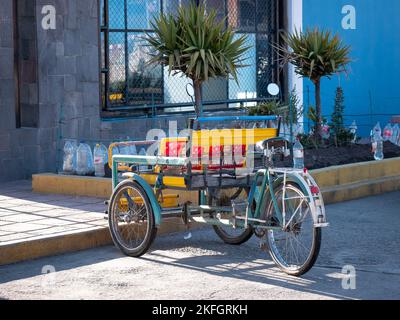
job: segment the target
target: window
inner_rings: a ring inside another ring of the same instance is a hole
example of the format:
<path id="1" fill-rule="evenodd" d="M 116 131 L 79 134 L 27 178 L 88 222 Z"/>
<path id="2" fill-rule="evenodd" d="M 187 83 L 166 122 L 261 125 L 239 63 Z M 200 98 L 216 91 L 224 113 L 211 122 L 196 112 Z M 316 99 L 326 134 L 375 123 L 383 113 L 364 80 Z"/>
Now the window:
<path id="1" fill-rule="evenodd" d="M 147 65 L 149 49 L 143 39 L 146 31 L 151 32 L 151 20 L 162 12 L 177 12 L 180 5 L 189 5 L 192 0 L 101 0 L 101 46 L 102 98 L 104 111 L 133 112 L 150 112 L 159 114 L 171 112 L 191 110 L 191 99 L 187 95 L 185 88 L 189 80 L 178 75 L 174 76 L 169 76 L 167 69 L 161 66 L 151 66 Z M 268 96 L 266 88 L 270 82 L 280 82 L 276 59 L 270 43 L 276 42 L 279 27 L 278 0 L 196 0 L 201 1 L 209 8 L 217 9 L 219 19 L 229 16 L 226 23 L 236 29 L 239 34 L 246 34 L 248 38 L 248 44 L 251 48 L 248 53 L 246 67 L 239 70 L 239 86 L 234 80 L 220 79 L 214 79 L 204 84 L 203 95 L 205 110 L 222 109 L 233 106 L 243 100 L 257 100 Z"/>

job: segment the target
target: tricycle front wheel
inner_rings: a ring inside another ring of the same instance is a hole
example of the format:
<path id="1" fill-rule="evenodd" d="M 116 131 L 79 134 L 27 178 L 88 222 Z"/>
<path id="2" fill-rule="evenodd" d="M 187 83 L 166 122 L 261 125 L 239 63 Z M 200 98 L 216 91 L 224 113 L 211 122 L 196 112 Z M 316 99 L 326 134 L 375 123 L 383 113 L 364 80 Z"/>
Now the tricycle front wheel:
<path id="1" fill-rule="evenodd" d="M 293 182 L 288 182 L 284 188 L 282 183 L 274 189 L 278 207 L 280 211 L 285 210 L 286 214 L 284 219 L 280 224 L 281 229 L 277 228 L 268 230 L 266 235 L 270 254 L 274 261 L 281 270 L 290 275 L 297 276 L 301 276 L 310 270 L 316 261 L 319 253 L 321 242 L 321 228 L 314 227 L 314 223 L 311 213 L 309 201 L 298 184 Z M 274 219 L 275 215 L 275 208 L 271 198 L 267 206 L 266 217 L 269 220 Z"/>
<path id="2" fill-rule="evenodd" d="M 125 180 L 118 185 L 114 191 L 109 204 L 109 225 L 112 238 L 115 245 L 124 253 L 129 256 L 138 257 L 146 253 L 154 240 L 157 232 L 153 210 L 147 195 L 143 188 L 137 182 L 129 180 Z"/>

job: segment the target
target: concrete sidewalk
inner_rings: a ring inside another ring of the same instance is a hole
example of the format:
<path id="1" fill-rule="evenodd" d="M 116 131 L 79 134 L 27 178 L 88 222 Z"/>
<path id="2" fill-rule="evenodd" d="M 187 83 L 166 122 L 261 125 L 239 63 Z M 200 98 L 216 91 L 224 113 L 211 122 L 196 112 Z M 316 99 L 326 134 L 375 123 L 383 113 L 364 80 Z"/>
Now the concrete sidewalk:
<path id="1" fill-rule="evenodd" d="M 399 226 L 400 191 L 326 206 L 330 226 L 322 231 L 322 243 L 318 260 L 310 272 L 300 278 L 291 277 L 279 271 L 268 254 L 259 248 L 259 240 L 254 237 L 241 246 L 230 246 L 222 242 L 210 227 L 194 231 L 191 239 L 185 240 L 182 233 L 157 237 L 148 252 L 139 259 L 128 257 L 112 245 L 0 267 L 0 299 L 147 299 L 151 300 L 164 299 L 174 300 L 187 299 L 223 300 L 266 299 L 400 299 L 400 261 L 399 248 L 400 239 Z M 349 267 L 355 267 L 353 287 L 348 288 L 348 275 Z"/>
<path id="2" fill-rule="evenodd" d="M 37 258 L 102 246 L 112 243 L 108 227 L 108 221 L 103 218 L 106 207 L 102 198 L 36 193 L 32 192 L 31 181 L 16 181 L 8 184 L 0 184 L 0 265 L 8 264 Z M 171 218 L 164 221 L 157 234 L 162 234 L 186 230 L 185 227 L 179 218 Z"/>
<path id="3" fill-rule="evenodd" d="M 52 236 L 61 235 L 67 232 L 76 232 L 84 230 L 91 230 L 106 226 L 108 222 L 103 219 L 105 207 L 104 203 L 104 199 L 84 197 L 79 197 L 58 195 L 38 194 L 31 191 L 31 181 L 18 181 L 4 185 L 0 185 L 0 245 L 4 245 L 17 241 L 27 241 L 36 239 L 45 236 Z"/>
<path id="4" fill-rule="evenodd" d="M 0 185 L 0 265 L 60 253 L 94 247 L 111 242 L 107 227 L 107 222 L 104 218 L 104 199 L 96 198 L 32 193 L 31 181 L 16 181 L 14 182 Z"/>

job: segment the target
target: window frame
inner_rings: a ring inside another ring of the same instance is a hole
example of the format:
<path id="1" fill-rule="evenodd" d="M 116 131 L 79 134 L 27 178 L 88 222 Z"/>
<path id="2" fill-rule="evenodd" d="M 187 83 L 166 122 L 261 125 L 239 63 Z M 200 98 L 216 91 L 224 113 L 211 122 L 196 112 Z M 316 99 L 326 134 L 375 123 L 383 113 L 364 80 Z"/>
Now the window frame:
<path id="1" fill-rule="evenodd" d="M 192 102 L 180 103 L 165 103 L 165 87 L 164 68 L 161 68 L 162 94 L 162 99 L 164 103 L 148 105 L 135 105 L 123 104 L 110 106 L 109 101 L 109 89 L 110 81 L 109 77 L 110 67 L 109 55 L 110 33 L 115 32 L 119 32 L 124 34 L 125 68 L 125 96 L 127 91 L 129 62 L 128 51 L 128 33 L 136 33 L 151 32 L 153 29 L 136 29 L 128 28 L 127 9 L 127 0 L 123 0 L 124 4 L 124 29 L 110 28 L 109 21 L 109 0 L 99 0 L 99 40 L 100 90 L 101 118 L 126 117 L 152 117 L 161 115 L 188 114 L 194 113 L 194 111 L 184 110 L 174 111 L 170 109 L 179 109 L 193 106 Z M 275 16 L 272 30 L 263 31 L 258 29 L 259 24 L 257 10 L 259 0 L 255 0 L 256 12 L 254 16 L 254 30 L 237 30 L 238 34 L 255 34 L 256 73 L 255 75 L 257 98 L 241 99 L 229 99 L 229 79 L 227 86 L 227 100 L 203 101 L 203 105 L 221 105 L 221 108 L 210 110 L 211 112 L 220 111 L 233 111 L 232 104 L 242 106 L 248 102 L 254 102 L 265 101 L 269 97 L 259 97 L 259 50 L 258 41 L 260 35 L 265 35 L 269 38 L 271 34 L 277 41 L 279 38 L 279 33 L 284 26 L 284 21 L 281 21 L 282 13 L 283 8 L 279 0 L 269 0 L 274 2 L 271 8 L 275 9 Z M 280 68 L 274 57 L 274 51 L 270 49 L 272 56 L 269 61 L 272 61 L 270 75 L 271 81 L 280 84 L 286 84 L 285 78 L 287 74 L 284 69 Z M 225 15 L 229 15 L 229 0 L 224 0 Z M 160 12 L 164 12 L 164 0 L 158 0 Z M 282 88 L 282 97 L 286 96 L 287 92 L 286 86 Z M 200 0 L 195 0 L 198 5 Z M 102 52 L 104 49 L 104 56 Z"/>

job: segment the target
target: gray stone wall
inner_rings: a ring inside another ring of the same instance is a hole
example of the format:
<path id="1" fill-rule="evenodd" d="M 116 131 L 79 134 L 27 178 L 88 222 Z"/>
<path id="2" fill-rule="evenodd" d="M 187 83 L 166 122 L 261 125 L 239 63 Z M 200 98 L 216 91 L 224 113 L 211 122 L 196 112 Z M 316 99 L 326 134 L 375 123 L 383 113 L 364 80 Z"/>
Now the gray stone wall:
<path id="1" fill-rule="evenodd" d="M 3 0 L 0 7 L 0 181 L 23 178 L 24 174 L 22 169 L 24 159 L 25 149 L 21 143 L 20 135 L 22 131 L 16 130 L 14 82 L 14 55 L 13 32 L 13 9 L 12 0 Z"/>
<path id="2" fill-rule="evenodd" d="M 18 67 L 20 94 L 20 106 L 21 110 L 20 123 L 21 127 L 32 127 L 37 128 L 39 124 L 38 85 L 38 75 L 37 71 L 38 67 L 37 60 L 37 44 L 36 21 L 35 0 L 18 0 L 17 3 L 18 40 L 16 44 L 17 48 L 18 61 L 19 69 Z"/>
<path id="3" fill-rule="evenodd" d="M 98 0 L 24 0 L 35 4 L 36 12 L 36 23 L 29 21 L 35 28 L 29 31 L 36 33 L 37 49 L 37 84 L 36 96 L 34 95 L 37 119 L 33 128 L 16 128 L 15 103 L 14 55 L 13 34 L 13 17 L 12 0 L 1 0 L 0 13 L 0 182 L 30 178 L 33 173 L 46 172 L 57 172 L 62 163 L 62 150 L 65 139 L 83 140 L 91 143 L 102 142 L 108 143 L 114 140 L 129 137 L 136 140 L 145 140 L 148 130 L 155 128 L 168 129 L 169 121 L 178 121 L 178 130 L 186 127 L 186 116 L 176 116 L 148 119 L 123 119 L 116 121 L 102 121 L 100 114 L 100 88 Z M 42 8 L 46 5 L 54 5 L 57 14 L 55 30 L 43 30 L 42 25 Z M 29 95 L 25 87 L 20 96 Z M 26 14 L 31 19 L 32 15 Z"/>
<path id="4" fill-rule="evenodd" d="M 49 141 L 51 146 L 48 150 L 44 160 L 53 166 L 52 172 L 56 170 L 61 161 L 62 137 L 85 139 L 94 139 L 99 136 L 99 90 L 98 41 L 97 0 L 36 0 L 36 7 L 38 20 L 37 25 L 38 45 L 39 83 L 39 100 L 40 128 L 47 128 L 52 135 Z M 41 27 L 42 16 L 41 11 L 44 5 L 52 5 L 57 9 L 56 30 L 46 30 Z"/>

